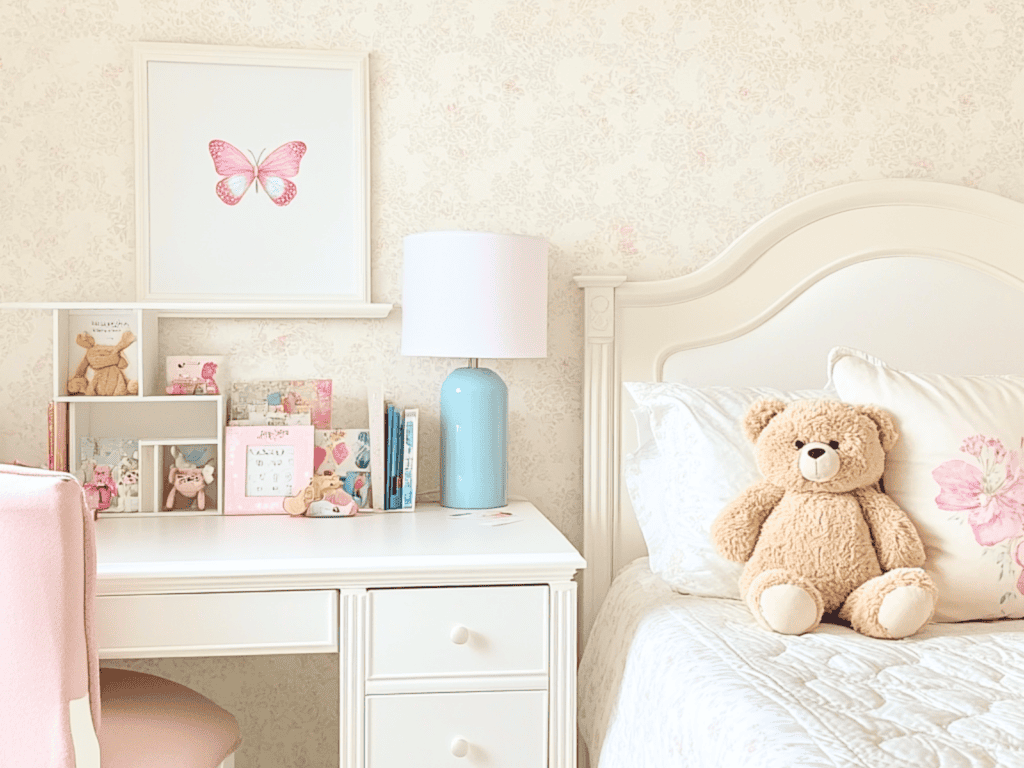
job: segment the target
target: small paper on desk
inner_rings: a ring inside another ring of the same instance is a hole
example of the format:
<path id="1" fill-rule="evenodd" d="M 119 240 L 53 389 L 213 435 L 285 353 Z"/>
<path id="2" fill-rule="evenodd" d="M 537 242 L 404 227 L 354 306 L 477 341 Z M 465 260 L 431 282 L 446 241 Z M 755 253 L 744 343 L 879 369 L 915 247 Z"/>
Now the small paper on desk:
<path id="1" fill-rule="evenodd" d="M 449 512 L 448 518 L 474 519 L 478 520 L 480 525 L 487 526 L 499 526 L 518 522 L 523 519 L 515 514 L 503 509 L 498 509 L 494 510 L 465 510 Z"/>

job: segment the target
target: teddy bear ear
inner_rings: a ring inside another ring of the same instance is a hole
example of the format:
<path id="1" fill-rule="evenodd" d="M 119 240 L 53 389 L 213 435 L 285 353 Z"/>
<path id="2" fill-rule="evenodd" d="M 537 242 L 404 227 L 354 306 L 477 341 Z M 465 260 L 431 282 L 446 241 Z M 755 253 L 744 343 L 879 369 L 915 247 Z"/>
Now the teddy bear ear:
<path id="1" fill-rule="evenodd" d="M 76 338 L 76 343 L 80 346 L 87 349 L 92 348 L 95 344 L 94 338 L 86 332 L 80 332 Z"/>
<path id="2" fill-rule="evenodd" d="M 871 405 L 857 405 L 855 410 L 871 419 L 877 427 L 882 447 L 885 452 L 890 451 L 899 438 L 900 434 L 895 421 L 889 413 L 877 406 Z"/>
<path id="3" fill-rule="evenodd" d="M 751 405 L 743 419 L 742 424 L 745 434 L 750 442 L 755 443 L 762 432 L 771 420 L 786 408 L 786 403 L 780 400 L 768 398 L 763 398 L 756 401 Z"/>

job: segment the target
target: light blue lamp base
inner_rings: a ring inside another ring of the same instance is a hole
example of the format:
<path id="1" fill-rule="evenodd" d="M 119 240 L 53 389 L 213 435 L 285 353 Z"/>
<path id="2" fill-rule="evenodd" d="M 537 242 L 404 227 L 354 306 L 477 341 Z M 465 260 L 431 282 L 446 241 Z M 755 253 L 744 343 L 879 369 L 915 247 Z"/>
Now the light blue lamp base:
<path id="1" fill-rule="evenodd" d="M 485 509 L 505 506 L 507 483 L 507 387 L 498 374 L 486 368 L 465 367 L 453 370 L 442 385 L 440 411 L 441 439 L 441 504 L 445 507 L 461 509 Z"/>

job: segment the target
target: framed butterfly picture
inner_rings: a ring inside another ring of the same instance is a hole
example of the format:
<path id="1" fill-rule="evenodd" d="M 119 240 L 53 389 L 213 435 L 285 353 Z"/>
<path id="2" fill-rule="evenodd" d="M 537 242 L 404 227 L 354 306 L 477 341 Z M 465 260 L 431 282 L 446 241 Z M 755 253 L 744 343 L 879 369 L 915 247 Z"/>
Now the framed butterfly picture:
<path id="1" fill-rule="evenodd" d="M 370 297 L 368 187 L 368 54 L 359 52 L 294 50 L 156 43 L 135 44 L 136 131 L 136 178 L 139 299 L 235 306 L 254 303 L 271 310 L 276 306 L 369 305 Z"/>

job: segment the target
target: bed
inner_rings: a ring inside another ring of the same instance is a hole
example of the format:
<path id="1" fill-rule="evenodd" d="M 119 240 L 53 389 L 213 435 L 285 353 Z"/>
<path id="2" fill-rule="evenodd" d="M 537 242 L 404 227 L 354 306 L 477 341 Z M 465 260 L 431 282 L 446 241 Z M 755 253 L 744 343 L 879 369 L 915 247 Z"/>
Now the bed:
<path id="1" fill-rule="evenodd" d="M 585 301 L 585 511 L 578 710 L 581 767 L 622 768 L 633 766 L 780 766 L 864 768 L 902 765 L 968 768 L 1024 766 L 1024 404 L 1024 205 L 987 192 L 935 182 L 888 180 L 847 184 L 810 195 L 767 216 L 704 268 L 680 278 L 640 283 L 609 275 L 576 277 Z M 895 413 L 903 436 L 886 461 L 885 490 L 912 515 L 926 545 L 928 571 L 940 589 L 935 620 L 911 638 L 897 641 L 868 638 L 835 621 L 799 637 L 769 633 L 756 625 L 734 587 L 739 566 L 716 559 L 706 536 L 714 511 L 757 470 L 733 423 L 751 399 L 768 391 L 790 397 L 823 396 L 877 404 Z"/>

